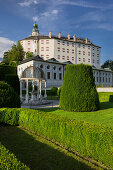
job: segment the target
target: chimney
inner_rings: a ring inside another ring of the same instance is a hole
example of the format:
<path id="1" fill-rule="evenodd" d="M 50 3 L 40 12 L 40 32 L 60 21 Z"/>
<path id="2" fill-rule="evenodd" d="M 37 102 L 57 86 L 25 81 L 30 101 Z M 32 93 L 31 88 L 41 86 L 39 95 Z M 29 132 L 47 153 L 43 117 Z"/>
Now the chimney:
<path id="1" fill-rule="evenodd" d="M 70 40 L 70 34 L 68 34 L 68 40 Z"/>
<path id="2" fill-rule="evenodd" d="M 88 43 L 88 38 L 86 38 L 86 43 Z"/>
<path id="3" fill-rule="evenodd" d="M 53 31 L 49 31 L 49 38 L 51 38 L 51 32 Z"/>
<path id="4" fill-rule="evenodd" d="M 61 38 L 61 32 L 58 33 L 58 38 Z"/>
<path id="5" fill-rule="evenodd" d="M 76 41 L 76 35 L 73 36 L 73 41 Z"/>

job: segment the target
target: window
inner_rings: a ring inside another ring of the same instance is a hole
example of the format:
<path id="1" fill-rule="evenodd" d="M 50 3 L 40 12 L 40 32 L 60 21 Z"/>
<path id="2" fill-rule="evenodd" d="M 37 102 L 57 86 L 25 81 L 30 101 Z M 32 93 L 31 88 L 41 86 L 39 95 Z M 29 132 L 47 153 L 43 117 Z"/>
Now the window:
<path id="1" fill-rule="evenodd" d="M 57 51 L 60 52 L 60 47 L 59 48 L 58 46 Z"/>
<path id="2" fill-rule="evenodd" d="M 80 48 L 80 44 L 78 44 L 79 49 Z"/>
<path id="3" fill-rule="evenodd" d="M 81 61 L 81 58 L 78 58 L 79 61 Z"/>
<path id="4" fill-rule="evenodd" d="M 85 58 L 83 58 L 83 62 L 85 62 Z"/>
<path id="5" fill-rule="evenodd" d="M 61 71 L 61 67 L 59 67 L 59 71 Z"/>
<path id="6" fill-rule="evenodd" d="M 88 59 L 88 62 L 90 62 L 90 59 Z"/>
<path id="7" fill-rule="evenodd" d="M 72 57 L 72 60 L 74 60 L 74 57 Z"/>
<path id="8" fill-rule="evenodd" d="M 50 69 L 50 65 L 49 66 L 48 64 L 47 69 Z"/>
<path id="9" fill-rule="evenodd" d="M 41 40 L 41 44 L 44 44 L 44 40 Z"/>
<path id="10" fill-rule="evenodd" d="M 41 51 L 44 51 L 44 47 L 41 47 Z"/>
<path id="11" fill-rule="evenodd" d="M 97 83 L 98 81 L 98 76 L 97 78 Z"/>
<path id="12" fill-rule="evenodd" d="M 54 79 L 56 79 L 56 73 L 54 73 Z"/>
<path id="13" fill-rule="evenodd" d="M 67 49 L 67 53 L 69 53 L 69 49 Z"/>
<path id="14" fill-rule="evenodd" d="M 74 47 L 74 43 L 72 43 L 72 47 Z"/>
<path id="15" fill-rule="evenodd" d="M 88 49 L 90 49 L 90 46 L 88 46 Z"/>
<path id="16" fill-rule="evenodd" d="M 67 56 L 67 60 L 69 60 L 69 56 Z"/>
<path id="17" fill-rule="evenodd" d="M 72 50 L 72 53 L 74 53 L 74 50 Z"/>
<path id="18" fill-rule="evenodd" d="M 57 41 L 57 44 L 60 44 L 60 41 Z"/>
<path id="19" fill-rule="evenodd" d="M 78 54 L 81 54 L 81 51 L 78 51 Z"/>
<path id="20" fill-rule="evenodd" d="M 85 51 L 83 51 L 83 55 L 85 55 Z"/>
<path id="21" fill-rule="evenodd" d="M 58 55 L 57 58 L 60 59 L 60 55 Z"/>
<path id="22" fill-rule="evenodd" d="M 46 47 L 46 51 L 49 51 L 49 47 Z"/>
<path id="23" fill-rule="evenodd" d="M 46 59 L 49 59 L 49 55 L 46 55 Z"/>
<path id="24" fill-rule="evenodd" d="M 95 60 L 93 58 L 93 63 L 95 63 Z"/>
<path id="25" fill-rule="evenodd" d="M 53 66 L 53 69 L 56 70 L 56 66 Z"/>
<path id="26" fill-rule="evenodd" d="M 50 72 L 47 72 L 47 79 L 50 79 Z"/>
<path id="27" fill-rule="evenodd" d="M 65 56 L 62 56 L 62 59 L 65 59 Z"/>
<path id="28" fill-rule="evenodd" d="M 63 40 L 62 45 L 65 45 L 65 42 Z"/>
<path id="29" fill-rule="evenodd" d="M 99 64 L 99 60 L 97 60 L 97 64 Z"/>
<path id="30" fill-rule="evenodd" d="M 69 42 L 67 42 L 67 46 L 69 46 Z"/>
<path id="31" fill-rule="evenodd" d="M 28 52 L 30 52 L 30 48 L 28 48 Z"/>
<path id="32" fill-rule="evenodd" d="M 59 73 L 59 80 L 62 80 L 62 73 Z"/>
<path id="33" fill-rule="evenodd" d="M 90 52 L 88 52 L 88 56 L 90 56 Z"/>
<path id="34" fill-rule="evenodd" d="M 83 48 L 85 48 L 85 45 L 83 45 Z"/>
<path id="35" fill-rule="evenodd" d="M 49 44 L 49 40 L 46 40 L 46 44 Z"/>
<path id="36" fill-rule="evenodd" d="M 40 66 L 41 70 L 43 68 L 43 64 L 41 64 Z"/>
<path id="37" fill-rule="evenodd" d="M 65 52 L 65 48 L 62 48 L 62 52 Z"/>

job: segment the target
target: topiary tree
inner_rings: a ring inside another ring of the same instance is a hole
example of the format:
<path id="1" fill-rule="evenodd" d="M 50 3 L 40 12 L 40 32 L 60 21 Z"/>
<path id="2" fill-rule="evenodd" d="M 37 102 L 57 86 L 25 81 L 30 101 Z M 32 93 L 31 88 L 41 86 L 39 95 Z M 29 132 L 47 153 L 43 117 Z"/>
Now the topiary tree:
<path id="1" fill-rule="evenodd" d="M 64 79 L 61 92 L 60 99 L 60 108 L 64 110 L 82 112 L 95 111 L 99 109 L 99 99 L 94 80 L 93 76 L 92 67 L 88 65 L 80 64 L 76 65 L 67 65 L 66 68 Z"/>
<path id="2" fill-rule="evenodd" d="M 15 108 L 21 107 L 20 106 L 20 100 L 19 96 L 10 85 L 4 82 L 0 81 L 0 108 L 4 107 Z"/>

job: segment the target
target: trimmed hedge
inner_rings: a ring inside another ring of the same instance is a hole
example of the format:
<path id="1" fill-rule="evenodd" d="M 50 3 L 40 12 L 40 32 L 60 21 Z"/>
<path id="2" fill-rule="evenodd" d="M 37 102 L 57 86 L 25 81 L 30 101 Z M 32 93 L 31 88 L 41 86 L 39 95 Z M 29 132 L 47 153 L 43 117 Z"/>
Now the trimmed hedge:
<path id="1" fill-rule="evenodd" d="M 0 108 L 4 107 L 8 107 L 13 108 L 18 107 L 16 108 L 20 107 L 20 97 L 19 96 L 10 85 L 4 82 L 0 82 Z"/>
<path id="2" fill-rule="evenodd" d="M 109 98 L 109 102 L 113 102 L 113 95 L 110 95 Z"/>
<path id="3" fill-rule="evenodd" d="M 9 151 L 9 150 L 4 147 L 6 146 L 3 146 L 0 142 L 0 169 L 3 170 L 7 169 L 8 170 L 18 170 L 16 169 L 21 170 L 30 170 L 30 168 L 29 168 L 18 160 L 14 154 Z"/>
<path id="4" fill-rule="evenodd" d="M 61 145 L 62 145 L 71 150 L 77 152 L 82 155 L 88 157 L 89 157 L 102 163 L 108 167 L 108 168 L 112 168 L 113 166 L 113 129 L 99 125 L 82 121 L 74 120 L 70 120 L 59 115 L 59 117 L 48 112 L 43 112 L 35 110 L 25 109 L 0 109 L 0 121 L 3 122 L 4 120 L 9 123 L 10 121 L 12 125 L 12 123 L 11 119 L 15 120 L 10 116 L 14 113 L 16 117 L 17 116 L 16 120 L 18 120 L 17 124 L 18 124 L 29 130 L 55 141 Z M 6 118 L 2 119 L 3 116 L 4 118 L 4 112 L 6 112 L 5 115 Z M 10 115 L 9 112 L 13 112 Z"/>
<path id="5" fill-rule="evenodd" d="M 93 76 L 92 67 L 88 65 L 80 64 L 76 65 L 67 65 L 66 68 L 64 79 L 61 92 L 60 99 L 60 108 L 64 110 L 71 111 L 84 112 L 95 111 L 99 109 L 99 99 L 94 80 Z"/>
<path id="6" fill-rule="evenodd" d="M 20 85 L 18 75 L 11 74 L 7 74 L 6 76 L 5 74 L 5 82 L 11 85 L 15 91 L 19 96 L 20 92 Z"/>
<path id="7" fill-rule="evenodd" d="M 4 81 L 5 75 L 10 74 L 17 74 L 17 68 L 15 67 L 10 66 L 6 65 L 0 65 L 0 81 Z"/>

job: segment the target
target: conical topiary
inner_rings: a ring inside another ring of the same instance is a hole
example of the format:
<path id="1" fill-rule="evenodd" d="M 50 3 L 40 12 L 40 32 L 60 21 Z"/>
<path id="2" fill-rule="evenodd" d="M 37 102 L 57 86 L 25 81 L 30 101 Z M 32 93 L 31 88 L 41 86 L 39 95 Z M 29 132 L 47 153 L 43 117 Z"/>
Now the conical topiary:
<path id="1" fill-rule="evenodd" d="M 99 99 L 94 80 L 92 69 L 92 67 L 88 65 L 80 64 L 76 64 L 78 65 L 67 65 L 66 68 L 64 79 L 61 92 L 60 99 L 60 108 L 64 110 L 72 111 L 83 112 L 95 111 L 99 109 Z"/>

